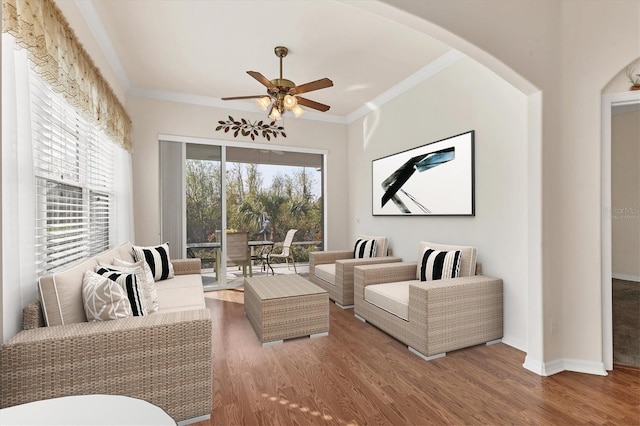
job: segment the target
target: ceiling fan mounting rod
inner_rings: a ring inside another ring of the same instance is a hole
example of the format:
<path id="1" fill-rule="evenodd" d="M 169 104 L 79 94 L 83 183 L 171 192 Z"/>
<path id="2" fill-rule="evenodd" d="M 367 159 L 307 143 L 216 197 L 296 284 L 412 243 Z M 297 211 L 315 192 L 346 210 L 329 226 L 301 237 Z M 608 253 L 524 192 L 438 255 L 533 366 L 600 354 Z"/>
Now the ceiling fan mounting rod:
<path id="1" fill-rule="evenodd" d="M 271 91 L 274 96 L 276 96 L 280 93 L 286 93 L 291 89 L 295 87 L 295 83 L 290 80 L 283 78 L 283 58 L 287 56 L 288 52 L 288 48 L 283 46 L 276 46 L 274 49 L 275 55 L 279 57 L 280 65 L 280 78 L 271 80 L 271 83 L 277 88 Z"/>
<path id="2" fill-rule="evenodd" d="M 283 46 L 276 46 L 274 49 L 275 54 L 279 57 L 280 67 L 280 80 L 284 79 L 283 78 L 283 58 L 287 56 L 288 52 L 288 48 Z"/>

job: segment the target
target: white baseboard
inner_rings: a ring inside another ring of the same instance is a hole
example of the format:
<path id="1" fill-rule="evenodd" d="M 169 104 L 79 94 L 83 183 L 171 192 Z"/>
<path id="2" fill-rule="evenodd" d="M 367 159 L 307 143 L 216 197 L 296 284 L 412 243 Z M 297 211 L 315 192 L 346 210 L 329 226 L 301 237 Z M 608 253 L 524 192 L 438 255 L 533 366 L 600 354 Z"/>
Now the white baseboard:
<path id="1" fill-rule="evenodd" d="M 584 360 L 564 359 L 564 366 L 565 370 L 582 373 L 585 373 L 594 375 L 607 376 L 608 374 L 606 370 L 603 362 L 591 361 Z"/>
<path id="2" fill-rule="evenodd" d="M 565 371 L 569 371 L 604 376 L 608 375 L 604 367 L 604 363 L 584 360 L 564 359 L 557 359 L 544 363 L 538 360 L 531 359 L 531 357 L 526 356 L 523 366 L 524 368 L 541 376 L 550 376 Z"/>
<path id="3" fill-rule="evenodd" d="M 540 361 L 532 359 L 529 355 L 526 355 L 525 358 L 523 365 L 524 368 L 534 373 L 539 375 L 543 375 L 542 373 L 543 367 L 542 369 L 542 364 Z"/>
<path id="4" fill-rule="evenodd" d="M 551 361 L 543 363 L 543 370 L 544 376 L 550 376 L 561 372 L 565 370 L 564 359 L 556 359 Z"/>
<path id="5" fill-rule="evenodd" d="M 612 273 L 612 278 L 626 281 L 630 281 L 635 282 L 640 284 L 640 276 L 629 275 L 629 274 Z"/>
<path id="6" fill-rule="evenodd" d="M 556 360 L 549 362 L 544 363 L 539 360 L 533 359 L 527 354 L 523 367 L 528 370 L 532 372 L 541 376 L 549 376 L 560 372 L 564 370 L 562 360 Z"/>

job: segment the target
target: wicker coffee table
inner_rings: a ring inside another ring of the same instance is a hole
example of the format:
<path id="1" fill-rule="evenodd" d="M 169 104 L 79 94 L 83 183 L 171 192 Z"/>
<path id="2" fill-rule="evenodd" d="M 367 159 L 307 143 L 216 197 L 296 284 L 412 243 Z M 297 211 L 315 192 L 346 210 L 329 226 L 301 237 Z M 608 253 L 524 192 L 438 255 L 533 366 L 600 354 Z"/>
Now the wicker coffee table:
<path id="1" fill-rule="evenodd" d="M 310 335 L 311 338 L 329 335 L 329 303 L 328 292 L 313 284 L 304 278 L 294 274 L 286 275 L 245 278 L 244 301 L 246 314 L 263 346 L 281 343 L 286 339 Z"/>

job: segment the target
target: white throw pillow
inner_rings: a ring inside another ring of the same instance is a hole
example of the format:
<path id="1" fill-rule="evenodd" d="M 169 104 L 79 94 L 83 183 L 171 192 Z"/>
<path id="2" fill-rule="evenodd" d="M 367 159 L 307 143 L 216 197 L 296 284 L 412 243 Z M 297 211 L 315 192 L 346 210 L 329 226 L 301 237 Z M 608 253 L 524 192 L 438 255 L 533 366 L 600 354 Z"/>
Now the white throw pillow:
<path id="1" fill-rule="evenodd" d="M 130 303 L 122 287 L 115 282 L 90 270 L 86 270 L 83 277 L 82 294 L 85 313 L 88 321 L 103 321 L 131 317 L 132 313 Z"/>

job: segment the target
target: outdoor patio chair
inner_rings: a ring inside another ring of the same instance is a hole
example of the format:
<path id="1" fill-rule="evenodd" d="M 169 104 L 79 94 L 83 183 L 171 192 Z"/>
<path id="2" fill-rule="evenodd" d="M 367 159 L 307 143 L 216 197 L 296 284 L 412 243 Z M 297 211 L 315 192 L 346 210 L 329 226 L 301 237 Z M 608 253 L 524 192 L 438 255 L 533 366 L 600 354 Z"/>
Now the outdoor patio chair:
<path id="1" fill-rule="evenodd" d="M 249 266 L 249 273 L 252 277 L 251 256 L 248 241 L 248 232 L 238 232 L 236 233 L 226 233 L 227 243 L 227 264 L 234 264 L 242 267 L 243 272 L 243 276 L 246 276 L 247 270 L 247 266 Z"/>
<path id="2" fill-rule="evenodd" d="M 267 266 L 271 271 L 274 276 L 275 274 L 273 268 L 271 265 L 271 260 L 279 258 L 281 259 L 285 259 L 288 269 L 290 269 L 289 264 L 289 259 L 293 263 L 294 271 L 297 275 L 297 271 L 295 261 L 291 247 L 295 233 L 297 232 L 297 229 L 290 229 L 287 233 L 283 242 L 274 244 L 274 248 L 281 247 L 280 253 L 274 253 L 273 251 L 266 254 Z M 267 273 L 268 275 L 268 268 Z"/>

